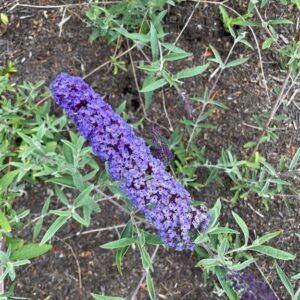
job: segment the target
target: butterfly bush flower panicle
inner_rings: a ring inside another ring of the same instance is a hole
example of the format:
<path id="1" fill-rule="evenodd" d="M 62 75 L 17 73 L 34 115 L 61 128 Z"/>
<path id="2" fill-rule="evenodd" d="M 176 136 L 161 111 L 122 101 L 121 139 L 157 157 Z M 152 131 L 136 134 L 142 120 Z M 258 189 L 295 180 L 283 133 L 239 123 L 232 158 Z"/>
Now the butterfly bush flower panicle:
<path id="1" fill-rule="evenodd" d="M 204 232 L 210 221 L 210 215 L 204 206 L 197 208 L 190 206 L 191 198 L 187 190 L 166 171 L 163 162 L 153 157 L 144 140 L 136 136 L 133 130 L 99 95 L 81 79 L 67 74 L 59 74 L 53 82 L 52 89 L 55 102 L 63 108 L 82 134 L 92 146 L 94 153 L 101 159 L 108 162 L 110 173 L 114 180 L 119 181 L 121 189 L 132 203 L 157 230 L 161 238 L 165 244 L 178 250 L 192 250 L 195 246 L 193 239 L 198 230 Z"/>
<path id="2" fill-rule="evenodd" d="M 249 272 L 238 272 L 230 269 L 227 273 L 226 277 L 231 283 L 233 288 L 240 296 L 240 300 L 279 300 L 279 298 L 271 291 L 267 285 L 256 277 L 253 273 Z"/>

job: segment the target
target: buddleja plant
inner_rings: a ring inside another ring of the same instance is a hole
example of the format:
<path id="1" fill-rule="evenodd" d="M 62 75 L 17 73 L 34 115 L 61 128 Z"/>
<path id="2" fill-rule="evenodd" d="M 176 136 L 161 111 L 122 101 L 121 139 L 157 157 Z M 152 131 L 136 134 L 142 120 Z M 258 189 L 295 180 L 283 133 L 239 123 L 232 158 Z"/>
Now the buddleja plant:
<path id="1" fill-rule="evenodd" d="M 13 282 L 17 275 L 16 271 L 17 267 L 29 264 L 30 260 L 51 250 L 52 246 L 46 243 L 41 244 L 37 242 L 42 230 L 44 218 L 57 213 L 66 214 L 66 212 L 50 210 L 53 193 L 44 199 L 42 213 L 33 223 L 29 205 L 22 206 L 18 200 L 26 195 L 27 186 L 33 186 L 39 182 L 52 182 L 59 196 L 58 184 L 66 184 L 75 181 L 79 190 L 84 187 L 80 184 L 82 168 L 91 170 L 84 174 L 84 179 L 88 180 L 98 172 L 98 166 L 90 155 L 91 151 L 90 147 L 83 147 L 84 139 L 72 132 L 69 139 L 64 132 L 67 127 L 67 120 L 66 116 L 57 117 L 50 111 L 51 101 L 36 102 L 37 98 L 47 99 L 51 95 L 42 81 L 33 84 L 25 82 L 13 87 L 10 83 L 10 74 L 16 71 L 10 63 L 6 69 L 0 69 L 0 296 L 0 300 L 9 299 L 14 294 L 13 290 L 14 284 L 10 289 L 8 284 L 3 282 L 8 278 Z M 68 206 L 68 213 L 81 223 L 88 226 L 92 211 L 99 211 L 99 207 L 90 199 L 86 193 L 79 193 L 75 208 Z M 34 223 L 32 241 L 28 243 L 23 236 L 23 229 L 31 224 Z M 78 213 L 84 210 L 83 218 L 78 217 Z M 78 203 L 80 197 L 85 199 Z M 67 211 L 66 207 L 62 209 Z"/>
<path id="2" fill-rule="evenodd" d="M 144 141 L 136 136 L 134 132 L 112 108 L 80 78 L 71 76 L 67 74 L 61 74 L 54 80 L 52 89 L 55 102 L 63 108 L 85 138 L 92 146 L 94 153 L 106 162 L 108 172 L 114 181 L 118 183 L 118 190 L 122 193 L 125 206 L 130 215 L 130 219 L 119 240 L 110 242 L 101 246 L 106 249 L 116 249 L 116 257 L 118 269 L 120 270 L 122 259 L 131 244 L 136 244 L 140 250 L 150 298 L 156 299 L 151 273 L 153 269 L 151 258 L 147 251 L 147 244 L 162 245 L 173 248 L 178 251 L 187 250 L 196 251 L 200 258 L 197 266 L 202 267 L 206 273 L 216 274 L 223 290 L 230 299 L 279 299 L 266 285 L 249 273 L 243 270 L 255 261 L 253 253 L 261 253 L 280 260 L 293 260 L 295 256 L 287 252 L 265 245 L 270 240 L 279 235 L 280 231 L 270 233 L 258 238 L 251 243 L 248 227 L 239 215 L 233 212 L 233 216 L 241 230 L 243 238 L 240 238 L 240 232 L 220 225 L 218 220 L 221 212 L 221 204 L 219 200 L 211 210 L 207 210 L 205 204 L 194 205 L 190 195 L 186 189 L 166 171 L 164 164 L 159 160 L 153 157 Z M 137 225 L 136 219 L 143 216 L 158 231 L 158 236 L 143 231 Z M 44 237 L 42 243 L 47 241 L 51 233 L 51 227 Z M 94 299 L 105 299 L 104 296 L 93 294 Z"/>

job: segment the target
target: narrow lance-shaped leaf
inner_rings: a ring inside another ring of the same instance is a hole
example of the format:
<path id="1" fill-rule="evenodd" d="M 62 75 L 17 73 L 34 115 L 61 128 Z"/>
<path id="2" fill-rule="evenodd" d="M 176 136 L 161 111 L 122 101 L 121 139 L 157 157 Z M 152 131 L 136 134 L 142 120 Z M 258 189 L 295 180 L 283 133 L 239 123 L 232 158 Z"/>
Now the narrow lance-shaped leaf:
<path id="1" fill-rule="evenodd" d="M 198 75 L 202 73 L 208 68 L 209 64 L 208 62 L 207 64 L 190 68 L 180 71 L 175 75 L 175 79 L 179 80 L 182 79 L 192 77 Z"/>
<path id="2" fill-rule="evenodd" d="M 59 216 L 49 228 L 45 234 L 41 242 L 40 241 L 40 245 L 42 245 L 44 244 L 52 238 L 55 234 L 67 221 L 70 217 L 71 216 Z"/>
<path id="3" fill-rule="evenodd" d="M 254 246 L 249 249 L 249 250 L 258 252 L 269 256 L 277 259 L 284 260 L 291 260 L 295 259 L 296 256 L 288 252 L 269 246 L 260 245 L 262 246 Z"/>
<path id="4" fill-rule="evenodd" d="M 293 299 L 294 296 L 294 290 L 292 285 L 287 276 L 284 272 L 277 263 L 276 266 L 276 271 L 281 280 L 289 294 L 290 294 Z"/>
<path id="5" fill-rule="evenodd" d="M 92 293 L 91 296 L 94 298 L 92 299 L 99 300 L 126 300 L 126 299 L 121 297 L 107 296 L 96 294 Z"/>
<path id="6" fill-rule="evenodd" d="M 147 272 L 146 275 L 146 280 L 148 293 L 151 299 L 152 300 L 156 300 L 156 296 L 154 287 L 150 272 Z"/>
<path id="7" fill-rule="evenodd" d="M 246 224 L 240 216 L 234 212 L 232 212 L 234 218 L 237 223 L 241 229 L 243 233 L 245 242 L 245 246 L 246 245 L 248 244 L 249 236 L 249 232 L 248 228 Z"/>
<path id="8" fill-rule="evenodd" d="M 247 63 L 248 58 L 241 58 L 231 61 L 225 65 L 225 68 L 228 68 L 237 66 L 245 63 L 246 61 Z"/>
<path id="9" fill-rule="evenodd" d="M 275 231 L 277 232 L 268 233 L 256 239 L 252 244 L 253 245 L 261 245 L 272 239 L 281 234 L 282 231 Z"/>
<path id="10" fill-rule="evenodd" d="M 28 244 L 24 246 L 16 251 L 12 253 L 11 258 L 13 260 L 25 260 L 34 258 L 42 255 L 52 249 L 52 246 L 47 244 L 45 244 L 41 245 L 32 243 L 33 244 Z"/>
<path id="11" fill-rule="evenodd" d="M 150 92 L 158 89 L 162 87 L 167 84 L 167 81 L 164 79 L 160 79 L 158 80 L 157 80 L 148 84 L 142 88 L 141 92 L 146 93 L 146 92 Z"/>
<path id="12" fill-rule="evenodd" d="M 15 178 L 18 175 L 19 171 L 17 170 L 13 170 L 15 171 L 11 171 L 5 174 L 0 180 L 0 192 L 4 190 L 6 188 L 13 182 Z"/>
<path id="13" fill-rule="evenodd" d="M 294 170 L 296 166 L 298 163 L 300 156 L 300 149 L 299 147 L 296 153 L 291 161 L 289 166 L 289 170 Z"/>
<path id="14" fill-rule="evenodd" d="M 115 260 L 116 260 L 116 265 L 118 270 L 120 274 L 122 274 L 122 270 L 121 268 L 122 264 L 122 260 L 128 250 L 129 246 L 125 246 L 121 248 L 117 248 Z M 133 225 L 131 220 L 129 220 L 122 232 L 121 234 L 121 238 L 132 238 L 133 232 Z"/>
<path id="15" fill-rule="evenodd" d="M 127 246 L 128 246 L 134 243 L 135 239 L 133 238 L 121 238 L 121 239 L 104 244 L 100 246 L 101 248 L 106 249 L 112 249 L 121 248 Z"/>
<path id="16" fill-rule="evenodd" d="M 11 231 L 11 227 L 9 222 L 5 214 L 0 210 L 0 227 L 4 229 L 3 230 L 6 232 L 10 232 Z"/>
<path id="17" fill-rule="evenodd" d="M 154 23 L 151 23 L 150 28 L 150 40 L 152 55 L 152 60 L 154 61 L 158 60 L 159 56 L 159 48 L 157 34 L 155 27 L 153 24 Z"/>
<path id="18" fill-rule="evenodd" d="M 226 294 L 230 300 L 237 300 L 238 298 L 236 294 L 229 283 L 225 280 L 226 271 L 220 267 L 215 267 L 217 278 Z"/>

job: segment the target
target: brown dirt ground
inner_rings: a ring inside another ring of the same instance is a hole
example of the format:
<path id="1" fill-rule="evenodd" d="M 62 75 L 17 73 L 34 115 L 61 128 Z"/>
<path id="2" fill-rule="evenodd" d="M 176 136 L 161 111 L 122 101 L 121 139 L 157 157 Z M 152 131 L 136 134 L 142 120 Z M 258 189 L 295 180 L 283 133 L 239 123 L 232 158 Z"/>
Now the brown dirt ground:
<path id="1" fill-rule="evenodd" d="M 90 299 L 90 292 L 128 296 L 134 291 L 141 276 L 141 265 L 137 249 L 132 249 L 125 259 L 123 277 L 116 270 L 113 251 L 101 250 L 98 246 L 118 237 L 116 231 L 100 232 L 102 234 L 76 235 L 82 228 L 71 222 L 59 233 L 58 238 L 53 241 L 54 250 L 40 258 L 33 261 L 31 265 L 20 270 L 16 286 L 17 294 L 35 299 L 44 299 L 47 295 L 54 299 Z M 17 7 L 13 10 L 7 12 L 10 18 L 9 28 L 0 28 L 0 65 L 11 59 L 19 71 L 14 78 L 17 82 L 45 80 L 48 85 L 58 72 L 64 71 L 77 75 L 82 76 L 109 59 L 116 49 L 99 40 L 92 44 L 87 41 L 90 31 L 83 23 L 83 9 L 74 8 L 68 9 L 66 13 L 72 17 L 64 25 L 60 37 L 58 24 L 61 20 L 63 12 L 59 9 L 37 9 L 26 7 Z M 218 129 L 204 131 L 198 142 L 199 147 L 207 146 L 209 158 L 213 160 L 219 157 L 222 148 L 232 145 L 233 151 L 240 157 L 246 157 L 247 153 L 242 146 L 259 135 L 258 131 L 244 124 L 254 124 L 253 115 L 272 109 L 266 99 L 256 53 L 239 46 L 234 56 L 250 54 L 251 59 L 243 66 L 225 71 L 217 87 L 217 97 L 230 108 L 225 111 L 218 111 L 211 119 Z M 225 200 L 230 198 L 230 181 L 223 187 L 212 185 L 202 190 L 201 197 L 211 206 L 218 197 L 222 196 L 224 208 L 223 222 L 231 222 L 230 210 L 234 209 L 246 220 L 250 228 L 252 238 L 260 234 L 281 229 L 284 233 L 272 244 L 295 254 L 298 250 L 296 233 L 299 229 L 299 202 L 292 200 L 293 213 L 289 216 L 281 198 L 274 198 L 267 213 L 258 199 L 247 199 L 253 208 L 246 202 L 240 202 L 235 208 Z M 196 260 L 195 256 L 186 252 L 181 253 L 161 248 L 155 260 L 154 280 L 159 299 L 185 300 L 208 299 L 226 299 L 212 293 L 213 285 L 211 281 L 205 284 L 200 269 L 194 267 Z M 223 29 L 217 7 L 213 5 L 201 4 L 197 10 L 178 43 L 179 46 L 194 53 L 194 60 L 182 63 L 180 69 L 187 65 L 195 65 L 204 61 L 203 54 L 210 43 L 219 49 L 223 57 L 227 54 L 232 42 L 230 37 Z M 115 107 L 125 99 L 129 102 L 128 110 L 132 121 L 141 117 L 141 112 L 138 108 L 138 96 L 131 71 L 129 57 L 123 57 L 129 67 L 129 72 L 114 76 L 110 66 L 105 67 L 88 78 L 87 82 L 97 89 Z M 279 126 L 284 128 L 279 131 L 280 138 L 277 143 L 263 144 L 260 150 L 271 162 L 276 162 L 282 153 L 288 155 L 293 147 L 300 147 L 298 132 L 291 125 L 298 112 L 293 110 L 289 112 L 290 121 Z M 182 3 L 170 11 L 166 20 L 166 31 L 171 33 L 167 39 L 174 40 L 183 27 L 195 4 L 191 3 Z M 126 216 L 107 205 L 103 205 L 101 214 L 95 217 L 91 229 L 105 227 L 126 222 Z M 43 201 L 49 191 L 48 187 L 36 185 L 28 188 L 28 196 L 22 200 L 23 204 L 32 209 L 33 216 L 38 215 Z M 278 60 L 271 51 L 265 51 L 262 56 L 270 87 L 278 84 L 273 77 L 283 78 Z M 175 126 L 183 115 L 183 106 L 172 90 L 165 90 L 167 106 L 172 122 Z M 277 281 L 272 260 L 261 258 L 258 265 L 283 299 L 289 299 Z M 190 95 L 200 95 L 208 83 L 209 74 L 214 70 L 213 66 L 206 74 L 185 81 L 184 87 Z M 162 125 L 168 126 L 162 107 L 160 97 L 158 94 L 148 116 Z M 288 262 L 281 265 L 288 275 L 296 274 L 300 263 Z M 283 17 L 282 7 L 270 4 L 267 13 Z M 61 1 L 24 1 L 23 3 L 43 5 L 68 3 Z M 243 12 L 247 1 L 229 1 L 238 11 Z M 282 34 L 289 39 L 295 34 L 292 25 L 287 32 L 282 28 Z M 143 284 L 137 299 L 149 299 Z M 79 289 L 77 262 L 79 263 L 83 288 Z M 255 30 L 260 42 L 265 36 L 264 30 Z M 296 11 L 289 8 L 286 12 L 290 18 L 296 18 Z M 138 61 L 142 57 L 136 52 L 133 60 Z M 21 233 L 30 239 L 29 229 Z M 10 1 L 0 1 L 0 6 L 6 6 Z M 122 45 L 118 52 L 126 51 L 126 45 Z M 144 133 L 147 137 L 148 125 L 146 121 Z M 263 214 L 264 218 L 260 217 L 255 210 Z M 199 174 L 199 178 L 203 178 L 204 174 Z M 274 101 L 273 91 L 270 91 Z"/>

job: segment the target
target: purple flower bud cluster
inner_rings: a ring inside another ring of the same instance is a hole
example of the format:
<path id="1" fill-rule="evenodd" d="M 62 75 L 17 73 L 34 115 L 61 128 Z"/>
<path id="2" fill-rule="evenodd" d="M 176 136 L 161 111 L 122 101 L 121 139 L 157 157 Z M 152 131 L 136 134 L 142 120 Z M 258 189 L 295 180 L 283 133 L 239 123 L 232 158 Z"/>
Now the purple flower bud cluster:
<path id="1" fill-rule="evenodd" d="M 253 273 L 249 272 L 240 273 L 236 271 L 230 270 L 226 276 L 227 280 L 231 281 L 232 286 L 235 291 L 240 295 L 240 300 L 279 300 L 279 298 L 270 290 L 266 284 L 258 279 Z"/>
<path id="2" fill-rule="evenodd" d="M 157 126 L 152 126 L 151 131 L 153 139 L 154 145 L 154 155 L 166 165 L 169 165 L 174 158 L 174 155 L 163 138 L 162 135 L 160 128 Z"/>
<path id="3" fill-rule="evenodd" d="M 108 104 L 90 87 L 82 79 L 65 74 L 59 74 L 52 84 L 52 90 L 55 102 L 64 109 L 84 137 L 92 146 L 94 153 L 101 159 L 108 162 L 110 173 L 114 180 L 119 181 L 121 189 L 132 203 L 157 230 L 162 240 L 166 245 L 174 248 L 179 251 L 187 249 L 194 249 L 193 237 L 197 230 L 205 230 L 210 222 L 210 215 L 204 206 L 197 208 L 190 206 L 191 199 L 190 195 L 181 184 L 172 178 L 166 171 L 162 162 L 152 156 L 143 139 L 139 138 L 120 116 L 113 111 L 112 107 Z"/>

